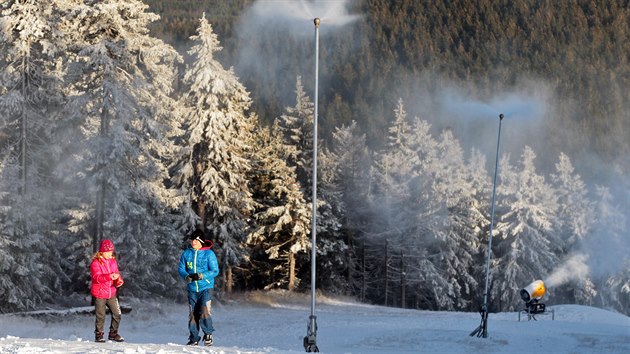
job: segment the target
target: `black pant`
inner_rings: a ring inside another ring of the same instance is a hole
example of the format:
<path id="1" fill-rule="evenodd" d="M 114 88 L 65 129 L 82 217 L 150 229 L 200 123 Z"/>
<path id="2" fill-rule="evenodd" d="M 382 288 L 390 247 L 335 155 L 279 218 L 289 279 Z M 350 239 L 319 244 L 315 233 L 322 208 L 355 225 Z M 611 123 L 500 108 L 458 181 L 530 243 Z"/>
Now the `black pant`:
<path id="1" fill-rule="evenodd" d="M 106 314 L 106 306 L 110 308 L 111 316 L 110 332 L 118 332 L 119 325 L 121 320 L 121 309 L 117 297 L 113 297 L 108 299 L 95 298 L 94 300 L 96 317 L 95 330 L 96 333 L 103 332 L 104 325 Z"/>

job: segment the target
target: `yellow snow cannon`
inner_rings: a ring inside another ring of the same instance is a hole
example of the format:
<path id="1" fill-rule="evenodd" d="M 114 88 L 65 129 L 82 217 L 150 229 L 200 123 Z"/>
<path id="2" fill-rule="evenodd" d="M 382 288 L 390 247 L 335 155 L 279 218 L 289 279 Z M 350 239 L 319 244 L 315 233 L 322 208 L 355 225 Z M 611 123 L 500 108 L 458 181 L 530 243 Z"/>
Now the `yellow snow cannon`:
<path id="1" fill-rule="evenodd" d="M 536 320 L 534 315 L 541 314 L 545 313 L 546 305 L 540 301 L 545 294 L 546 290 L 543 280 L 536 280 L 531 283 L 525 287 L 520 290 L 520 294 L 521 298 L 525 303 L 525 309 L 519 312 L 519 322 L 521 313 L 527 314 L 529 320 L 533 319 Z M 553 320 L 555 316 L 553 310 L 551 310 L 552 318 Z"/>
<path id="2" fill-rule="evenodd" d="M 542 280 L 536 280 L 524 288 L 520 290 L 520 295 L 523 300 L 527 303 L 534 300 L 538 301 L 543 297 L 546 291 L 544 283 Z"/>

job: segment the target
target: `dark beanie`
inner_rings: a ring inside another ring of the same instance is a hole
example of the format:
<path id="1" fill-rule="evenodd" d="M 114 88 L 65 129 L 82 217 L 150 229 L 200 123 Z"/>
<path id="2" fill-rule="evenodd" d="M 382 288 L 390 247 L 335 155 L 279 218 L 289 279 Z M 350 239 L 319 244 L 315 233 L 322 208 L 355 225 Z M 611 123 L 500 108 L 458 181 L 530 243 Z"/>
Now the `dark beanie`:
<path id="1" fill-rule="evenodd" d="M 197 238 L 203 242 L 204 239 L 205 241 L 205 236 L 204 232 L 200 229 L 196 229 L 196 230 L 192 232 L 189 238 L 191 240 L 197 239 Z"/>

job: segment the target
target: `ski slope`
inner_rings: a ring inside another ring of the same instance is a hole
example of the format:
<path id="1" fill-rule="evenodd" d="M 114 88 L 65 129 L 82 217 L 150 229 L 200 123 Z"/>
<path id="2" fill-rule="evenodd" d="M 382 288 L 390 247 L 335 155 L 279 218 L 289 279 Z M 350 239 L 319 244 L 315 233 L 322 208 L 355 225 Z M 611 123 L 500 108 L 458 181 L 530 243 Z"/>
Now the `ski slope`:
<path id="1" fill-rule="evenodd" d="M 552 353 L 630 353 L 630 317 L 597 308 L 574 305 L 547 305 L 555 310 L 555 321 L 549 316 L 539 316 L 538 321 L 518 321 L 518 313 L 491 313 L 488 322 L 488 339 L 468 336 L 480 324 L 480 315 L 476 313 L 443 312 L 408 310 L 361 304 L 349 299 L 318 296 L 316 311 L 318 328 L 317 343 L 321 353 Z M 35 318 L 13 314 L 0 315 L 0 353 L 161 353 L 305 353 L 301 342 L 306 333 L 310 307 L 310 296 L 303 294 L 291 294 L 284 292 L 257 292 L 236 296 L 232 300 L 214 301 L 213 306 L 213 317 L 215 325 L 214 344 L 211 348 L 184 346 L 187 339 L 187 305 L 168 302 L 143 302 L 124 299 L 123 303 L 133 306 L 133 312 L 123 316 L 120 332 L 126 339 L 125 343 L 93 343 L 94 316 L 67 312 L 56 312 L 56 316 Z"/>

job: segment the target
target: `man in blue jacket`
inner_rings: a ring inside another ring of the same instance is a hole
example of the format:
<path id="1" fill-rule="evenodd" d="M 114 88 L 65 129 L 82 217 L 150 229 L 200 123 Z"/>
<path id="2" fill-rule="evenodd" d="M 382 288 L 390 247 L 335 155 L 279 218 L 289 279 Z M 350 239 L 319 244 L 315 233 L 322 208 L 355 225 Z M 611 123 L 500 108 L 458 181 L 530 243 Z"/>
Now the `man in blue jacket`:
<path id="1" fill-rule="evenodd" d="M 214 330 L 211 315 L 211 303 L 214 285 L 214 278 L 220 273 L 216 256 L 212 249 L 212 241 L 206 239 L 202 230 L 195 230 L 190 237 L 190 244 L 183 252 L 180 259 L 178 270 L 180 276 L 187 281 L 187 285 L 189 308 L 189 340 L 187 345 L 197 345 L 201 338 L 199 334 L 200 326 L 204 334 L 203 338 L 205 346 L 209 346 L 213 343 L 212 334 Z"/>

